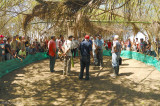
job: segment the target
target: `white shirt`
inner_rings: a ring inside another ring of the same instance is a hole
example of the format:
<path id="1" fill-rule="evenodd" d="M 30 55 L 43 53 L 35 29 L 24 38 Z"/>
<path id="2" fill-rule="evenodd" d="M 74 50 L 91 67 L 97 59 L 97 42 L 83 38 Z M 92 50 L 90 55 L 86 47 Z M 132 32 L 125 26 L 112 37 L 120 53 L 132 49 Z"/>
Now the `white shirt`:
<path id="1" fill-rule="evenodd" d="M 64 42 L 64 49 L 65 49 L 65 54 L 68 51 L 68 53 L 66 54 L 67 56 L 72 56 L 71 49 L 72 49 L 72 42 L 70 40 L 68 40 Z M 68 50 L 69 50 L 69 51 Z"/>
<path id="2" fill-rule="evenodd" d="M 93 39 L 92 42 L 93 42 L 93 46 L 92 49 L 96 49 L 96 45 L 97 47 L 96 43 L 97 45 L 96 40 L 97 39 Z"/>
<path id="3" fill-rule="evenodd" d="M 76 40 L 73 40 L 72 43 L 72 45 L 74 49 L 78 48 L 79 44 L 80 43 Z"/>
<path id="4" fill-rule="evenodd" d="M 58 44 L 59 39 L 56 39 L 56 47 L 57 49 L 59 45 Z"/>
<path id="5" fill-rule="evenodd" d="M 154 49 L 152 45 L 151 46 L 151 51 L 154 51 Z"/>
<path id="6" fill-rule="evenodd" d="M 136 40 L 136 45 L 139 44 L 138 40 L 137 42 Z"/>

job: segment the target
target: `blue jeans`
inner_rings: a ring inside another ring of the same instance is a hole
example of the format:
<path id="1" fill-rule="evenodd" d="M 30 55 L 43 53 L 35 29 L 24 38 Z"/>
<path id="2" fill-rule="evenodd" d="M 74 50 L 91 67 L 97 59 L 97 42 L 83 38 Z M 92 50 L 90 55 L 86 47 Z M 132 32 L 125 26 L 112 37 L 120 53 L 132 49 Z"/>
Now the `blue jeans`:
<path id="1" fill-rule="evenodd" d="M 81 68 L 79 78 L 82 79 L 83 77 L 84 69 L 86 66 L 86 79 L 89 79 L 89 71 L 90 61 L 90 57 L 81 57 L 80 64 Z"/>
<path id="2" fill-rule="evenodd" d="M 55 56 L 51 57 L 53 56 L 49 56 L 50 58 L 50 70 L 51 72 L 55 70 L 54 69 L 56 58 Z"/>
<path id="3" fill-rule="evenodd" d="M 28 56 L 29 52 L 29 47 L 26 47 L 26 53 Z"/>
<path id="4" fill-rule="evenodd" d="M 5 60 L 5 55 L 2 55 L 2 62 L 6 61 Z"/>
<path id="5" fill-rule="evenodd" d="M 112 53 L 112 66 L 113 68 L 118 67 L 119 67 L 119 65 L 120 53 Z"/>
<path id="6" fill-rule="evenodd" d="M 6 54 L 6 59 L 9 60 L 13 59 L 12 58 L 12 55 L 9 53 Z"/>

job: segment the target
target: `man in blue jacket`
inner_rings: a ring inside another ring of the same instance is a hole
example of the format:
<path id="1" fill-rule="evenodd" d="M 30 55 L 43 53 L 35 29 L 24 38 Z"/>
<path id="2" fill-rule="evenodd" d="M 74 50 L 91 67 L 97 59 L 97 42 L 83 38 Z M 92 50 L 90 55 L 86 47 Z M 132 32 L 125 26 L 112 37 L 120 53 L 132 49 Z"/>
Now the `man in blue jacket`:
<path id="1" fill-rule="evenodd" d="M 79 79 L 83 79 L 84 68 L 86 67 L 86 75 L 85 80 L 89 80 L 89 72 L 90 60 L 90 56 L 92 56 L 92 45 L 89 40 L 90 36 L 88 35 L 86 35 L 85 38 L 85 40 L 81 42 L 79 49 L 80 51 L 81 56 L 80 63 L 81 68 L 80 72 Z"/>

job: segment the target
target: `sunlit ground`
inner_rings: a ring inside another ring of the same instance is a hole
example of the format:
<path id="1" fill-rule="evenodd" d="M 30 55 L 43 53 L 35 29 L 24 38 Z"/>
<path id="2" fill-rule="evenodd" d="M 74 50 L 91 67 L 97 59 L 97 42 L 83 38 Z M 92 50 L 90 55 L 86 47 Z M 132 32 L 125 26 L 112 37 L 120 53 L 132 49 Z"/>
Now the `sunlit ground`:
<path id="1" fill-rule="evenodd" d="M 27 105 L 25 106 L 36 105 L 43 105 L 47 106 L 54 105 L 72 105 L 79 106 L 83 105 L 87 106 L 94 105 L 103 106 L 101 105 L 108 106 L 120 106 L 122 105 L 131 106 L 135 105 L 140 106 L 144 106 L 148 105 L 153 106 L 160 106 L 160 72 L 155 69 L 154 67 L 146 65 L 140 62 L 135 60 L 123 59 L 123 64 L 120 69 L 120 75 L 117 79 L 113 79 L 109 76 L 111 72 L 111 57 L 104 57 L 104 61 L 105 67 L 101 71 L 99 67 L 91 66 L 90 69 L 90 76 L 91 76 L 89 81 L 81 80 L 78 79 L 79 72 L 80 68 L 80 64 L 78 59 L 75 60 L 75 65 L 72 71 L 70 76 L 62 76 L 63 70 L 63 64 L 58 59 L 55 68 L 56 72 L 52 73 L 49 72 L 49 60 L 44 60 L 27 66 L 23 68 L 17 70 L 1 78 L 0 83 L 0 104 L 5 105 L 4 104 L 20 106 Z"/>

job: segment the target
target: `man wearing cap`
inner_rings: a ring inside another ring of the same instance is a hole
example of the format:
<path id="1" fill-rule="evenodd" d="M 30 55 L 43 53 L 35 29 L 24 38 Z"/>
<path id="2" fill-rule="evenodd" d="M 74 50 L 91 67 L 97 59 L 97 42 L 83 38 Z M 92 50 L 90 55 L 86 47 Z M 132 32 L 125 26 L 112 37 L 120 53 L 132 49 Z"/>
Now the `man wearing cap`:
<path id="1" fill-rule="evenodd" d="M 90 36 L 88 35 L 86 35 L 85 38 L 85 40 L 81 42 L 79 49 L 81 54 L 80 64 L 81 68 L 80 72 L 79 79 L 83 79 L 84 68 L 86 67 L 86 75 L 85 80 L 89 80 L 89 73 L 90 59 L 90 55 L 94 56 L 92 54 L 92 45 L 89 41 Z"/>
<path id="2" fill-rule="evenodd" d="M 98 35 L 97 44 L 97 52 L 98 66 L 104 67 L 103 66 L 103 47 L 102 49 L 103 44 L 101 35 Z"/>
<path id="3" fill-rule="evenodd" d="M 56 47 L 55 36 L 51 36 L 51 39 L 48 44 L 49 53 L 50 61 L 50 71 L 53 72 L 54 72 L 54 68 L 56 59 Z"/>
<path id="4" fill-rule="evenodd" d="M 110 76 L 116 78 L 114 77 L 118 76 L 119 72 L 119 62 L 121 50 L 121 46 L 118 40 L 119 38 L 119 36 L 117 35 L 115 35 L 114 38 L 112 50 L 112 60 L 113 74 Z"/>
<path id="5" fill-rule="evenodd" d="M 4 40 L 3 42 L 4 36 L 2 35 L 0 35 L 0 62 L 5 61 L 5 45 Z"/>
<path id="6" fill-rule="evenodd" d="M 64 57 L 64 65 L 63 76 L 64 74 L 69 75 L 71 70 L 71 55 L 72 57 L 71 49 L 73 48 L 72 45 L 72 40 L 73 36 L 71 35 L 67 38 L 69 39 L 65 41 L 63 46 L 62 49 Z"/>

